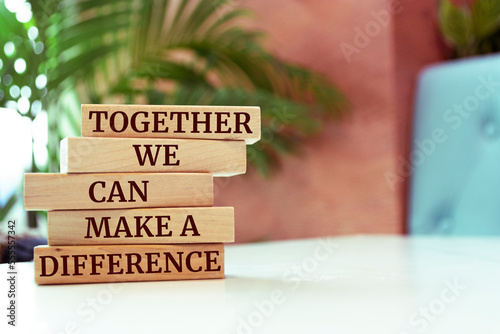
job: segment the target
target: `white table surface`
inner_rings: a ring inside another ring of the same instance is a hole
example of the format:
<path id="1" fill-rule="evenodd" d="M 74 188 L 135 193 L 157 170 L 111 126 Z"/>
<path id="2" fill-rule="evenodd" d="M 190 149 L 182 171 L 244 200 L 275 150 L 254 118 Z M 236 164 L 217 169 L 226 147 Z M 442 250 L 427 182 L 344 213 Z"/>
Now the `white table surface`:
<path id="1" fill-rule="evenodd" d="M 454 239 L 432 238 L 409 238 L 397 236 L 353 236 L 344 237 L 226 246 L 226 278 L 221 280 L 148 282 L 45 286 L 37 286 L 33 281 L 34 272 L 33 263 L 17 263 L 18 276 L 17 327 L 7 326 L 6 309 L 7 304 L 6 265 L 0 265 L 1 333 L 161 333 L 324 333 L 403 334 L 410 333 L 477 334 L 500 333 L 500 238 L 468 238 Z"/>

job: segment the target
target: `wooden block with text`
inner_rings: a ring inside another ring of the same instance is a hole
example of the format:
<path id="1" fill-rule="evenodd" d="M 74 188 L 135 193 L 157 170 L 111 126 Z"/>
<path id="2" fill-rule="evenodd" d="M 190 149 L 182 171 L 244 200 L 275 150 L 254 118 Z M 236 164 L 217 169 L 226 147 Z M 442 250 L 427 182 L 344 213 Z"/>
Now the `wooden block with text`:
<path id="1" fill-rule="evenodd" d="M 34 248 L 35 282 L 40 285 L 50 284 L 113 282 L 134 281 L 155 281 L 189 279 L 208 279 L 224 277 L 224 244 L 182 244 L 180 245 L 109 245 L 87 246 L 39 246 Z"/>
<path id="2" fill-rule="evenodd" d="M 101 104 L 82 104 L 82 137 L 124 137 L 135 138 L 139 137 L 158 138 L 177 138 L 237 140 L 245 140 L 247 144 L 252 144 L 259 140 L 261 135 L 260 107 L 232 106 L 184 106 L 162 105 L 123 105 Z"/>
<path id="3" fill-rule="evenodd" d="M 187 243 L 217 243 L 234 241 L 234 209 L 230 207 L 201 207 L 193 208 L 184 208 L 131 209 L 121 210 L 88 210 L 48 211 L 48 242 L 50 246 L 75 245 L 118 244 L 164 244 Z"/>
<path id="4" fill-rule="evenodd" d="M 212 173 L 216 176 L 229 176 L 246 173 L 246 146 L 244 141 L 195 140 L 191 139 L 162 139 L 140 138 L 88 138 L 72 137 L 63 139 L 60 146 L 61 173 L 138 172 L 207 172 Z"/>
<path id="5" fill-rule="evenodd" d="M 26 210 L 104 209 L 123 208 L 166 207 L 182 207 L 213 206 L 213 182 L 212 175 L 208 173 L 118 173 L 82 174 L 26 173 L 25 178 L 24 205 Z"/>

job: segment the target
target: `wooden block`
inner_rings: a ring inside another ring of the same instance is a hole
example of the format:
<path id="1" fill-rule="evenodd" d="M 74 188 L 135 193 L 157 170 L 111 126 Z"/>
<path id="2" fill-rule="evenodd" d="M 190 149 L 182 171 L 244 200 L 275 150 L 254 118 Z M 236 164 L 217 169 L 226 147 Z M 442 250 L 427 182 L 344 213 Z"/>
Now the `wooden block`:
<path id="1" fill-rule="evenodd" d="M 217 243 L 234 241 L 234 209 L 230 207 L 200 207 L 196 208 L 169 208 L 147 209 L 109 210 L 88 210 L 48 211 L 48 242 L 50 246 L 62 245 L 130 244 L 164 244 L 187 243 Z"/>
<path id="2" fill-rule="evenodd" d="M 247 144 L 252 144 L 259 140 L 261 135 L 260 107 L 212 106 L 180 106 L 158 105 L 118 105 L 96 104 L 82 104 L 82 137 L 119 137 L 178 138 L 240 140 L 245 140 Z"/>
<path id="3" fill-rule="evenodd" d="M 35 276 L 35 283 L 42 284 L 93 283 L 102 282 L 147 281 L 224 278 L 224 244 L 184 244 L 182 245 L 110 245 L 88 246 L 39 246 L 34 248 Z"/>
<path id="4" fill-rule="evenodd" d="M 61 173 L 116 172 L 207 172 L 212 173 L 216 176 L 228 176 L 246 173 L 246 146 L 244 141 L 195 140 L 189 139 L 161 139 L 139 138 L 66 138 L 61 141 Z"/>
<path id="5" fill-rule="evenodd" d="M 187 207 L 200 206 L 213 206 L 213 186 L 212 175 L 208 173 L 127 173 L 75 174 L 28 173 L 25 177 L 24 205 L 26 210 L 53 210 L 76 209 L 100 209 L 183 206 Z"/>

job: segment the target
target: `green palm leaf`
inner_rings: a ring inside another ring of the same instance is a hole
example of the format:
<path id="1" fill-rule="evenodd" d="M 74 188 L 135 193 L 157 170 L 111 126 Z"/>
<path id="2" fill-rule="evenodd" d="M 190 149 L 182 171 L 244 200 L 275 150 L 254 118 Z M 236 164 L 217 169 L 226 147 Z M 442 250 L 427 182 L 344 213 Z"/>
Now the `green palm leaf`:
<path id="1" fill-rule="evenodd" d="M 457 57 L 464 57 L 495 52 L 500 51 L 500 2 L 497 0 L 476 0 L 468 5 L 463 4 L 459 5 L 449 0 L 440 0 L 439 5 L 439 26 L 444 39 L 449 43 Z"/>
<path id="2" fill-rule="evenodd" d="M 282 155 L 300 152 L 300 144 L 304 139 L 320 130 L 324 120 L 341 115 L 347 108 L 347 103 L 337 88 L 319 74 L 283 61 L 268 52 L 262 45 L 262 32 L 242 28 L 240 22 L 249 18 L 253 12 L 243 8 L 237 8 L 227 0 L 145 0 L 48 0 L 40 1 L 30 0 L 34 18 L 26 24 L 20 23 L 0 4 L 0 24 L 11 29 L 0 29 L 0 45 L 12 40 L 17 41 L 15 57 L 4 59 L 0 75 L 12 74 L 16 83 L 32 87 L 33 93 L 31 100 L 41 100 L 48 114 L 49 130 L 49 166 L 33 166 L 32 170 L 58 171 L 59 140 L 68 135 L 79 135 L 80 123 L 79 105 L 85 103 L 211 104 L 216 105 L 259 105 L 262 111 L 262 141 L 247 149 L 250 162 L 262 175 L 270 175 L 280 163 Z M 20 76 L 12 71 L 13 61 L 21 56 L 28 62 L 28 75 Z M 37 41 L 43 42 L 43 52 L 34 52 L 34 42 L 27 39 L 27 30 L 35 25 L 39 30 Z M 34 78 L 43 73 L 48 77 L 47 88 L 37 89 Z M 27 116 L 34 118 L 37 114 L 30 109 Z M 0 101 L 3 105 L 11 97 L 7 96 Z"/>

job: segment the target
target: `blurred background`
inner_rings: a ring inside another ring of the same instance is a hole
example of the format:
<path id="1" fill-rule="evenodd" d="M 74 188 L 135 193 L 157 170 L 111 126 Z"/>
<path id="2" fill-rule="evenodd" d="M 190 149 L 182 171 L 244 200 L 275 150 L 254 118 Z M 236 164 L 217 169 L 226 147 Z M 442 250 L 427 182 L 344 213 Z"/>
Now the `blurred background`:
<path id="1" fill-rule="evenodd" d="M 451 1 L 447 0 L 272 0 L 160 0 L 154 1 L 52 0 L 42 1 L 0 0 L 0 210 L 1 230 L 5 235 L 7 220 L 17 220 L 17 234 L 44 239 L 46 232 L 46 213 L 23 211 L 22 182 L 24 172 L 58 172 L 58 149 L 61 138 L 80 135 L 80 103 L 115 103 L 257 105 L 261 107 L 263 119 L 262 141 L 248 148 L 249 169 L 246 175 L 215 180 L 215 206 L 235 206 L 237 243 L 364 233 L 402 234 L 407 232 L 407 197 L 411 173 L 412 117 L 418 73 L 428 64 L 496 52 L 500 43 L 500 0 Z"/>

